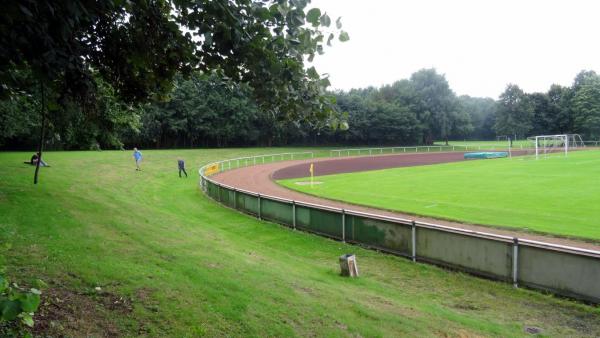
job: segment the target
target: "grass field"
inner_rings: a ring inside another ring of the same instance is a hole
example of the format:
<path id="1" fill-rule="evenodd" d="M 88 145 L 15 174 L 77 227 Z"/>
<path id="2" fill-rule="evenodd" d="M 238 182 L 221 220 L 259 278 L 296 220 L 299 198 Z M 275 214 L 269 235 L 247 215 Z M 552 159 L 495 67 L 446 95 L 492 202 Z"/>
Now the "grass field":
<path id="1" fill-rule="evenodd" d="M 392 210 L 480 224 L 520 228 L 538 232 L 596 240 L 600 240 L 600 226 L 598 222 L 600 215 L 600 150 L 571 152 L 567 159 L 560 155 L 538 160 L 523 158 L 472 161 L 428 166 L 400 168 L 319 177 L 317 181 L 324 182 L 313 187 L 297 185 L 296 181 L 306 181 L 306 178 L 280 181 L 284 186 L 314 195 Z"/>
<path id="2" fill-rule="evenodd" d="M 260 221 L 221 206 L 204 196 L 197 188 L 196 167 L 213 160 L 270 152 L 292 151 L 297 149 L 231 149 L 211 150 L 144 151 L 144 170 L 136 173 L 130 152 L 50 152 L 45 158 L 53 167 L 41 169 L 41 185 L 31 185 L 33 169 L 23 163 L 31 153 L 0 153 L 0 265 L 4 265 L 10 278 L 24 286 L 37 276 L 48 283 L 42 307 L 36 317 L 38 331 L 51 336 L 147 336 L 166 337 L 225 336 L 462 336 L 525 336 L 525 326 L 540 327 L 547 336 L 596 336 L 600 334 L 600 308 L 465 275 L 356 247 Z M 346 252 L 356 252 L 362 275 L 357 280 L 338 277 L 337 257 Z M 180 155 L 186 159 L 190 179 L 177 178 L 176 160 Z"/>

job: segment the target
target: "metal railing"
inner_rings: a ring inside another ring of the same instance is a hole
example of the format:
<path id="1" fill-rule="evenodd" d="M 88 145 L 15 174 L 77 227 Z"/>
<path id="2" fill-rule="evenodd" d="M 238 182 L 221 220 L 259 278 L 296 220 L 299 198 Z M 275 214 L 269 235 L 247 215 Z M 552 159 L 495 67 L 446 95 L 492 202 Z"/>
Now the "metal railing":
<path id="1" fill-rule="evenodd" d="M 301 159 L 314 158 L 314 152 L 289 152 L 287 153 L 265 154 L 261 155 L 242 157 L 223 160 L 208 164 L 199 169 L 200 175 L 202 176 L 207 168 L 216 165 L 218 169 L 217 172 L 222 172 L 228 170 L 260 164 L 275 163 L 273 162 Z"/>
<path id="2" fill-rule="evenodd" d="M 237 165 L 237 158 L 208 164 L 200 169 L 201 187 L 207 195 L 224 205 L 268 221 L 276 222 L 294 229 L 299 229 L 346 242 L 356 244 L 406 257 L 410 259 L 449 267 L 476 275 L 512 283 L 516 286 L 521 285 L 595 303 L 600 303 L 600 251 L 596 251 L 451 227 L 435 224 L 297 201 L 240 189 L 217 182 L 205 175 L 205 168 L 216 164 L 228 171 L 233 160 Z M 248 158 L 262 158 L 274 155 L 263 155 Z"/>
<path id="3" fill-rule="evenodd" d="M 429 146 L 394 147 L 357 148 L 339 149 L 330 150 L 330 157 L 353 156 L 369 155 L 371 156 L 387 154 L 414 153 L 443 152 L 456 151 L 507 150 L 509 146 L 489 145 L 452 145 L 444 146 L 433 145 Z M 517 145 L 512 149 L 524 149 L 522 145 Z"/>
<path id="4" fill-rule="evenodd" d="M 509 149 L 514 150 L 522 150 L 533 149 L 534 145 L 527 144 L 520 140 L 521 141 L 515 141 L 511 147 L 506 144 L 487 144 L 479 145 L 475 144 L 471 145 L 441 145 L 397 147 L 383 147 L 361 148 L 352 148 L 336 149 L 330 150 L 330 157 L 355 156 L 364 156 L 369 155 L 371 156 L 389 154 L 412 153 L 446 152 L 457 151 L 486 151 L 499 150 L 508 151 Z M 583 141 L 584 147 L 597 147 L 600 145 L 600 141 Z M 581 148 L 580 146 L 570 148 L 576 149 Z"/>

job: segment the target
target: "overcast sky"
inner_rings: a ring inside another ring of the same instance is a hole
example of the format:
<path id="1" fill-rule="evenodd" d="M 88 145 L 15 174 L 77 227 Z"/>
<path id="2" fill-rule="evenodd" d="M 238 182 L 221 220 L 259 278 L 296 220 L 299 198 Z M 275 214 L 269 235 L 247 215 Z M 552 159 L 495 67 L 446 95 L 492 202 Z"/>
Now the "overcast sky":
<path id="1" fill-rule="evenodd" d="M 451 87 L 458 95 L 485 96 L 497 98 L 509 83 L 515 83 L 527 92 L 547 91 L 551 84 L 570 85 L 576 74 L 583 69 L 600 71 L 600 1 L 594 0 L 451 0 L 313 0 L 310 6 L 317 7 L 331 15 L 332 21 L 341 16 L 344 29 L 350 34 L 350 41 L 343 43 L 337 42 L 313 62 L 320 73 L 329 73 L 333 89 L 346 89 L 388 84 L 406 78 L 419 69 L 432 68 L 445 75 Z"/>

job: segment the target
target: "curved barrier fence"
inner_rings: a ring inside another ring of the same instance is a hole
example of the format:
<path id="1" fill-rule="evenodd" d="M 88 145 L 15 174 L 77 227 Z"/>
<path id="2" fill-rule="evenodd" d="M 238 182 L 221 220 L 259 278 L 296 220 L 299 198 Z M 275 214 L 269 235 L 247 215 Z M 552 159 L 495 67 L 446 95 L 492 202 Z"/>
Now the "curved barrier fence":
<path id="1" fill-rule="evenodd" d="M 342 241 L 361 245 L 420 261 L 448 267 L 473 274 L 549 292 L 595 303 L 600 303 L 600 252 L 504 236 L 385 216 L 285 199 L 244 190 L 219 183 L 209 178 L 207 168 L 218 169 L 211 174 L 237 167 L 239 158 L 209 164 L 200 169 L 200 186 L 207 195 L 224 205 L 259 218 Z M 260 164 L 264 161 L 309 158 L 313 157 L 312 153 L 288 153 L 244 158 L 241 163 L 247 165 Z"/>
<path id="2" fill-rule="evenodd" d="M 492 151 L 496 150 L 505 151 L 534 150 L 531 145 L 530 145 L 515 141 L 511 148 L 508 144 L 503 145 L 499 144 L 448 145 L 415 146 L 409 147 L 387 147 L 365 148 L 358 148 L 336 149 L 330 150 L 330 157 L 357 156 L 392 154 L 407 153 L 438 152 L 461 151 Z M 582 141 L 583 147 L 599 147 L 600 141 Z M 581 147 L 573 147 L 572 149 L 582 148 Z"/>
<path id="3" fill-rule="evenodd" d="M 336 149 L 330 150 L 330 156 L 333 157 L 352 156 L 393 154 L 406 153 L 437 152 L 462 151 L 500 150 L 508 150 L 508 145 L 503 146 L 495 145 L 456 145 L 442 146 L 432 145 L 430 146 L 396 147 L 363 148 Z M 519 145 L 512 148 L 516 150 L 519 149 L 524 149 L 523 145 Z"/>

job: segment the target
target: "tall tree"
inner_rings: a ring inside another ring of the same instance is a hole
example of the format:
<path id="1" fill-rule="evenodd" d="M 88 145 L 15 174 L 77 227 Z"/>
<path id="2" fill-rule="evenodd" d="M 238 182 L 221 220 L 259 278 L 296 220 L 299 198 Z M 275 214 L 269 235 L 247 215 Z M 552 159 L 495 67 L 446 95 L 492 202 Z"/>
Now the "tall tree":
<path id="1" fill-rule="evenodd" d="M 571 102 L 573 95 L 573 91 L 571 88 L 553 84 L 547 93 L 549 102 L 549 118 L 551 119 L 552 133 L 568 133 L 573 131 L 573 122 Z"/>
<path id="2" fill-rule="evenodd" d="M 496 134 L 520 137 L 525 136 L 532 129 L 533 108 L 525 93 L 518 86 L 513 84 L 509 84 L 500 96 L 496 112 L 496 121 L 494 127 Z"/>
<path id="3" fill-rule="evenodd" d="M 443 139 L 447 142 L 454 125 L 454 119 L 458 116 L 457 111 L 457 103 L 455 94 L 451 90 L 447 81 L 444 76 L 439 74 L 433 69 L 423 69 L 411 75 L 410 80 L 414 89 L 416 100 L 413 108 L 415 111 L 423 129 L 423 143 L 428 144 L 432 144 L 437 139 Z"/>
<path id="4" fill-rule="evenodd" d="M 468 114 L 473 128 L 472 132 L 468 133 L 467 137 L 480 140 L 493 139 L 495 134 L 493 128 L 495 118 L 496 102 L 491 98 L 484 98 L 472 97 L 464 95 L 459 97 L 459 111 Z"/>
<path id="5" fill-rule="evenodd" d="M 594 74 L 594 76 L 589 77 L 577 86 L 572 102 L 574 129 L 577 132 L 583 134 L 588 138 L 596 139 L 600 138 L 600 77 Z"/>

